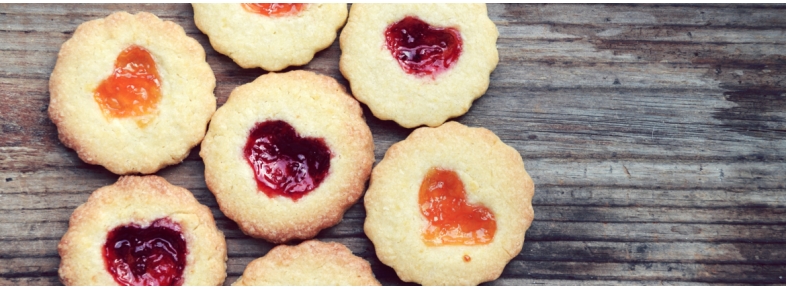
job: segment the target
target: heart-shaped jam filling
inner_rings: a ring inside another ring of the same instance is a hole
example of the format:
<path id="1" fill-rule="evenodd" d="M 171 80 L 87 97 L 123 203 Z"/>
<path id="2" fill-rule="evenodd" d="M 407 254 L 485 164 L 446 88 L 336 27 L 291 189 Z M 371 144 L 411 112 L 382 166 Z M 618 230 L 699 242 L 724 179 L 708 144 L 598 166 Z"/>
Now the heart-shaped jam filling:
<path id="1" fill-rule="evenodd" d="M 182 285 L 183 281 L 182 277 L 186 262 L 187 248 L 185 239 L 181 231 L 181 225 L 165 218 L 156 220 L 147 227 L 142 227 L 136 224 L 130 224 L 117 227 L 109 232 L 104 248 L 104 255 L 106 268 L 120 285 L 129 286 L 159 286 Z"/>
<path id="2" fill-rule="evenodd" d="M 246 11 L 259 14 L 270 17 L 276 17 L 291 16 L 296 15 L 305 8 L 305 4 L 301 3 L 242 3 L 242 6 Z"/>
<path id="3" fill-rule="evenodd" d="M 496 231 L 496 223 L 494 215 L 488 208 L 479 204 L 472 204 L 467 201 L 464 186 L 457 173 L 451 170 L 436 168 L 431 168 L 422 182 L 419 193 L 419 199 L 420 209 L 428 224 L 422 235 L 424 242 L 429 246 L 446 245 L 476 245 L 490 243 Z"/>
<path id="4" fill-rule="evenodd" d="M 415 17 L 409 16 L 391 25 L 386 29 L 385 34 L 387 47 L 404 71 L 419 77 L 428 76 L 434 77 L 440 73 L 450 68 L 458 59 L 462 51 L 462 40 L 459 31 L 454 28 L 446 28 L 434 27 Z"/>
<path id="5" fill-rule="evenodd" d="M 154 112 L 161 97 L 160 88 L 160 77 L 157 71 L 156 64 L 150 53 L 145 49 L 136 45 L 132 45 L 121 52 L 116 59 L 112 74 L 100 83 L 94 91 L 94 98 L 105 115 L 119 118 L 143 116 Z M 145 125 L 150 118 L 140 118 L 138 122 L 140 126 Z"/>
<path id="6" fill-rule="evenodd" d="M 283 196 L 297 200 L 320 185 L 327 175 L 330 167 L 331 152 L 322 138 L 301 137 L 292 126 L 282 120 L 259 122 L 251 131 L 244 149 L 246 159 L 254 171 L 258 188 L 270 197 Z"/>

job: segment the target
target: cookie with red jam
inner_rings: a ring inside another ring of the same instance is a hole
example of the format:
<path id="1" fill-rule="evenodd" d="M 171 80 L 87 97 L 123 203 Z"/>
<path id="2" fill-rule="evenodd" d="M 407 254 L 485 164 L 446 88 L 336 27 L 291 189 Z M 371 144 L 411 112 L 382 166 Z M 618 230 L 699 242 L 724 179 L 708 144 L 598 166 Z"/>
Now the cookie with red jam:
<path id="1" fill-rule="evenodd" d="M 171 184 L 161 177 L 151 176 L 122 176 L 115 184 L 101 188 L 92 193 L 87 202 L 79 206 L 71 216 L 68 229 L 58 245 L 58 250 L 61 260 L 58 272 L 61 280 L 65 285 L 87 286 L 92 285 L 149 285 L 158 286 L 181 285 L 221 285 L 226 277 L 227 250 L 224 234 L 217 228 L 210 209 L 200 204 L 188 190 Z"/>
<path id="2" fill-rule="evenodd" d="M 490 74 L 498 64 L 498 52 L 496 46 L 498 32 L 494 23 L 489 19 L 485 4 L 352 4 L 348 21 L 340 36 L 340 45 L 342 52 L 340 59 L 340 70 L 349 81 L 353 95 L 360 101 L 368 105 L 374 115 L 382 120 L 392 120 L 404 127 L 410 128 L 423 125 L 438 126 L 448 119 L 466 113 L 474 100 L 483 95 L 488 88 Z"/>
<path id="3" fill-rule="evenodd" d="M 370 130 L 364 120 L 360 106 L 335 79 L 306 71 L 292 71 L 285 73 L 269 73 L 233 90 L 227 101 L 215 114 L 211 122 L 200 153 L 205 163 L 205 178 L 210 191 L 214 193 L 222 212 L 237 223 L 242 231 L 248 235 L 277 243 L 295 239 L 313 238 L 320 230 L 337 224 L 342 218 L 344 211 L 357 201 L 362 194 L 374 160 L 373 142 Z"/>
<path id="4" fill-rule="evenodd" d="M 170 21 L 163 21 L 152 14 L 143 12 L 134 15 L 119 11 L 105 18 L 85 22 L 78 27 L 71 38 L 62 45 L 49 83 L 50 99 L 49 116 L 57 127 L 59 138 L 64 145 L 75 150 L 80 158 L 87 163 L 100 165 L 117 175 L 134 173 L 151 174 L 168 165 L 180 163 L 188 154 L 190 149 L 201 142 L 209 120 L 216 107 L 214 74 L 205 60 L 205 52 L 199 43 L 186 35 L 182 27 Z"/>
<path id="5" fill-rule="evenodd" d="M 260 68 L 270 71 L 278 71 L 290 66 L 304 65 L 311 61 L 315 53 L 329 47 L 337 37 L 337 32 L 346 22 L 348 12 L 346 3 L 313 3 L 309 4 L 297 3 L 193 3 L 194 20 L 198 28 L 209 37 L 211 44 L 215 50 L 231 58 L 242 68 Z"/>
<path id="6" fill-rule="evenodd" d="M 483 128 L 470 128 L 456 122 L 448 122 L 436 128 L 418 128 L 404 140 L 391 146 L 372 173 L 369 189 L 364 198 L 367 215 L 364 226 L 365 232 L 374 245 L 376 253 L 381 262 L 393 268 L 401 279 L 426 285 L 474 285 L 498 278 L 507 263 L 521 251 L 526 231 L 535 217 L 531 203 L 534 192 L 534 184 L 526 171 L 520 154 L 513 148 L 505 144 L 492 132 Z"/>
<path id="7" fill-rule="evenodd" d="M 254 260 L 248 264 L 241 277 L 234 282 L 232 286 L 377 286 L 381 285 L 374 276 L 369 263 L 362 258 L 355 256 L 345 245 L 334 242 L 323 242 L 315 240 L 309 240 L 295 246 L 279 245 L 268 252 L 265 256 Z"/>

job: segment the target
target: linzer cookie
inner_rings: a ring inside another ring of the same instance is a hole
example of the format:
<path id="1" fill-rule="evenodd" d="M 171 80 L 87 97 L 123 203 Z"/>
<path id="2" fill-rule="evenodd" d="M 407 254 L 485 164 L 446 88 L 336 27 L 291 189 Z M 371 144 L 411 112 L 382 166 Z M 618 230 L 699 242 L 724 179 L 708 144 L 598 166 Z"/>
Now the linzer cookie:
<path id="1" fill-rule="evenodd" d="M 364 226 L 365 233 L 373 243 L 380 261 L 393 268 L 401 279 L 427 285 L 474 285 L 498 278 L 506 264 L 522 250 L 525 233 L 534 218 L 531 202 L 535 186 L 526 171 L 521 157 L 517 151 L 504 143 L 489 130 L 482 128 L 470 128 L 455 122 L 448 122 L 437 128 L 418 128 L 405 140 L 391 146 L 383 159 L 373 170 L 369 188 L 364 199 L 367 215 Z"/>
<path id="2" fill-rule="evenodd" d="M 342 219 L 344 211 L 362 195 L 374 158 L 371 132 L 363 118 L 360 105 L 332 78 L 305 71 L 293 71 L 285 73 L 269 73 L 233 90 L 228 100 L 214 115 L 200 152 L 205 164 L 205 178 L 210 191 L 214 193 L 222 212 L 237 223 L 244 233 L 276 243 L 285 242 L 292 239 L 307 239 L 315 236 L 320 230 L 334 225 Z"/>
<path id="3" fill-rule="evenodd" d="M 61 259 L 59 274 L 61 281 L 66 285 L 86 286 L 91 285 L 152 285 L 156 286 L 179 285 L 221 285 L 226 277 L 227 250 L 224 235 L 218 229 L 209 208 L 200 204 L 188 190 L 172 185 L 159 176 L 123 176 L 113 185 L 101 188 L 92 193 L 87 202 L 79 206 L 71 216 L 68 230 L 59 243 L 58 249 Z"/>
<path id="4" fill-rule="evenodd" d="M 353 95 L 360 101 L 368 105 L 375 116 L 384 120 L 393 120 L 402 126 L 409 128 L 423 125 L 438 126 L 449 118 L 462 115 L 468 110 L 474 100 L 484 94 L 488 87 L 490 74 L 499 62 L 496 44 L 498 33 L 495 24 L 488 18 L 485 4 L 352 4 L 349 19 L 340 36 L 340 45 L 342 52 L 340 59 L 340 70 L 349 81 Z"/>
<path id="5" fill-rule="evenodd" d="M 309 240 L 295 246 L 280 245 L 272 249 L 268 254 L 249 263 L 242 275 L 232 286 L 380 286 L 379 282 L 375 279 L 369 263 L 365 260 L 356 256 L 345 246 L 339 243 L 332 242 L 326 243 L 314 240 Z"/>
<path id="6" fill-rule="evenodd" d="M 258 4 L 244 3 L 223 3 L 219 4 L 192 4 L 194 11 L 194 20 L 198 28 L 209 37 L 211 44 L 216 51 L 230 57 L 242 68 L 253 68 L 260 67 L 269 71 L 278 71 L 290 66 L 306 65 L 312 59 L 315 53 L 330 46 L 336 38 L 337 32 L 345 23 L 347 16 L 347 5 L 339 3 L 288 4 L 272 3 Z"/>
<path id="7" fill-rule="evenodd" d="M 217 105 L 213 93 L 215 78 L 211 69 L 205 60 L 205 52 L 198 42 L 187 36 L 181 26 L 169 21 L 163 21 L 152 14 L 143 12 L 133 15 L 123 12 L 117 12 L 103 19 L 89 21 L 80 25 L 69 40 L 62 45 L 49 85 L 50 93 L 49 116 L 57 127 L 60 140 L 66 146 L 75 150 L 84 162 L 101 165 L 116 174 L 142 173 L 151 174 L 165 166 L 181 162 L 188 154 L 190 149 L 202 140 L 209 120 Z"/>

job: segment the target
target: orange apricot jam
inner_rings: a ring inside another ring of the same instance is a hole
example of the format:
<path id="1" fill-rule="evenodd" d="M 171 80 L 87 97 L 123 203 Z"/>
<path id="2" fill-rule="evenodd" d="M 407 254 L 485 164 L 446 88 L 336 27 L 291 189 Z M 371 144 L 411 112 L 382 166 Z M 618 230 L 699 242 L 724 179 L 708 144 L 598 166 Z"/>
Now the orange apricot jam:
<path id="1" fill-rule="evenodd" d="M 154 112 L 161 97 L 160 86 L 160 77 L 157 71 L 156 64 L 150 53 L 145 49 L 136 45 L 132 45 L 120 53 L 116 60 L 112 74 L 100 83 L 94 91 L 94 98 L 106 116 L 121 118 L 141 116 Z"/>
<path id="2" fill-rule="evenodd" d="M 259 14 L 270 17 L 279 17 L 296 15 L 305 8 L 305 4 L 301 3 L 242 3 L 242 6 L 246 11 Z"/>
<path id="3" fill-rule="evenodd" d="M 496 231 L 496 223 L 493 213 L 487 208 L 480 204 L 472 204 L 467 201 L 464 186 L 457 173 L 451 170 L 436 168 L 431 168 L 427 173 L 421 185 L 419 193 L 419 201 L 421 213 L 428 221 L 428 225 L 422 235 L 424 241 L 428 246 L 449 245 L 477 245 L 490 243 Z"/>

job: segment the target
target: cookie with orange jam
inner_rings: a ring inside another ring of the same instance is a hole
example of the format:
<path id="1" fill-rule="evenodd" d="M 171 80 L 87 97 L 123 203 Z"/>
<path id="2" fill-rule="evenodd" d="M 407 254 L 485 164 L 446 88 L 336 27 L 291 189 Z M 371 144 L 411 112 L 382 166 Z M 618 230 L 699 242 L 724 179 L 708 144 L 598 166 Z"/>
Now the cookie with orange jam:
<path id="1" fill-rule="evenodd" d="M 165 166 L 181 162 L 193 147 L 201 142 L 209 120 L 216 107 L 214 74 L 205 60 L 205 52 L 197 41 L 187 36 L 181 26 L 169 21 L 163 21 L 152 14 L 143 12 L 133 15 L 118 11 L 105 18 L 86 22 L 78 27 L 71 38 L 62 45 L 49 84 L 50 97 L 49 116 L 57 127 L 60 140 L 66 146 L 75 150 L 85 163 L 101 165 L 116 174 L 153 173 Z"/>
<path id="2" fill-rule="evenodd" d="M 58 245 L 58 251 L 61 258 L 59 271 L 60 280 L 66 285 L 88 286 L 93 285 L 152 285 L 157 286 L 180 285 L 221 285 L 225 279 L 227 254 L 226 243 L 223 233 L 217 228 L 210 209 L 200 204 L 188 190 L 171 184 L 161 177 L 151 176 L 122 176 L 115 184 L 101 188 L 92 193 L 87 202 L 79 206 L 71 216 L 68 229 Z"/>
<path id="3" fill-rule="evenodd" d="M 381 285 L 375 278 L 368 261 L 354 255 L 344 244 L 333 242 L 327 243 L 315 240 L 309 240 L 295 246 L 281 245 L 274 248 L 263 257 L 254 260 L 248 264 L 241 277 L 231 285 L 236 286 L 377 286 Z"/>
<path id="4" fill-rule="evenodd" d="M 391 146 L 372 173 L 369 189 L 364 198 L 367 215 L 364 226 L 365 233 L 373 243 L 380 261 L 393 268 L 401 279 L 427 285 L 474 285 L 498 278 L 507 263 L 521 251 L 526 231 L 534 218 L 531 202 L 534 192 L 534 184 L 526 171 L 520 154 L 513 148 L 505 144 L 492 132 L 483 128 L 470 128 L 456 122 L 448 122 L 436 128 L 418 128 L 404 140 Z"/>
<path id="5" fill-rule="evenodd" d="M 205 178 L 209 189 L 215 196 L 222 212 L 237 223 L 242 231 L 248 235 L 277 243 L 295 239 L 313 238 L 320 230 L 337 224 L 342 218 L 344 211 L 357 201 L 362 194 L 374 161 L 373 142 L 370 130 L 364 120 L 359 103 L 346 93 L 345 88 L 332 78 L 305 71 L 292 71 L 285 73 L 269 73 L 233 90 L 225 104 L 217 110 L 211 122 L 200 153 L 205 163 Z"/>
<path id="6" fill-rule="evenodd" d="M 198 28 L 209 37 L 211 44 L 215 50 L 231 58 L 242 68 L 260 68 L 270 71 L 278 71 L 290 66 L 304 65 L 311 61 L 315 53 L 329 47 L 337 37 L 337 32 L 346 22 L 348 12 L 346 3 L 313 3 L 309 4 L 295 3 L 288 4 L 278 3 L 226 3 L 214 4 L 197 3 L 192 4 L 194 11 L 194 20 Z"/>
<path id="7" fill-rule="evenodd" d="M 392 120 L 404 127 L 410 128 L 423 125 L 438 126 L 449 118 L 459 116 L 467 112 L 473 101 L 483 95 L 488 88 L 490 74 L 498 64 L 498 52 L 496 46 L 498 32 L 494 23 L 489 19 L 485 4 L 352 4 L 348 21 L 340 36 L 340 45 L 342 52 L 340 59 L 340 70 L 349 81 L 354 96 L 369 107 L 375 116 L 384 120 Z"/>

